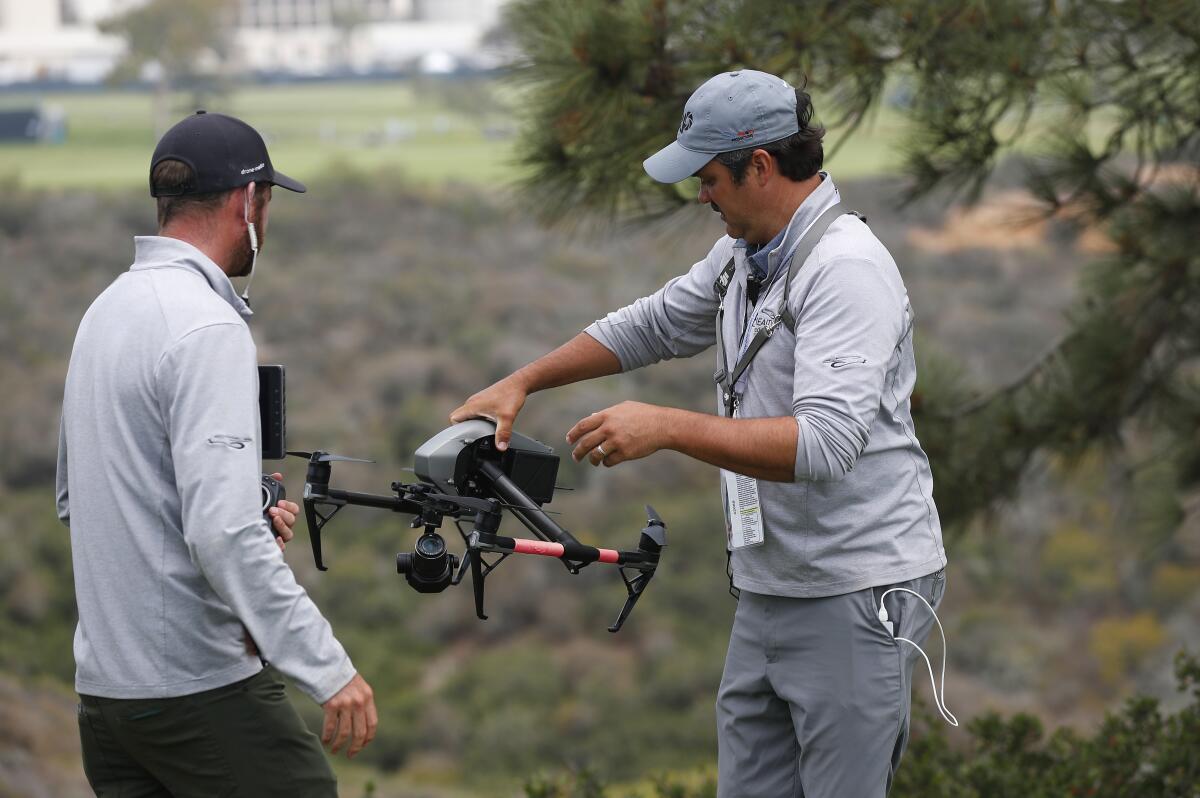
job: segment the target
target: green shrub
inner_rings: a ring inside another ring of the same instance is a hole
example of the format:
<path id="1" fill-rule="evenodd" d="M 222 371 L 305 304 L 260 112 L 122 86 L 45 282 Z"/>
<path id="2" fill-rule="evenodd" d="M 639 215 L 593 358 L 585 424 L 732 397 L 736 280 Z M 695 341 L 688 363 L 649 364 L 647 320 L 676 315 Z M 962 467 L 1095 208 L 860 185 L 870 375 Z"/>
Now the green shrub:
<path id="1" fill-rule="evenodd" d="M 1151 613 L 1140 613 L 1127 618 L 1112 618 L 1101 620 L 1092 628 L 1088 646 L 1099 667 L 1101 676 L 1108 685 L 1115 685 L 1139 666 L 1145 658 L 1162 646 L 1166 639 L 1166 633 L 1161 623 Z"/>
<path id="2" fill-rule="evenodd" d="M 1155 606 L 1165 611 L 1170 611 L 1185 601 L 1200 589 L 1200 565 L 1165 562 L 1159 565 L 1153 573 L 1150 583 L 1151 598 Z"/>
<path id="3" fill-rule="evenodd" d="M 1070 599 L 1095 597 L 1111 593 L 1118 584 L 1116 561 L 1109 541 L 1094 530 L 1085 529 L 1075 524 L 1063 524 L 1053 532 L 1046 542 L 1042 554 L 1042 563 L 1046 576 L 1058 586 L 1063 596 Z"/>
<path id="4" fill-rule="evenodd" d="M 1200 660 L 1181 652 L 1175 660 L 1179 690 L 1191 700 L 1175 714 L 1163 714 L 1156 699 L 1144 697 L 1131 698 L 1120 712 L 1109 714 L 1090 737 L 1065 728 L 1047 736 L 1040 721 L 1025 713 L 1006 718 L 991 712 L 967 723 L 967 745 L 952 744 L 941 722 L 926 712 L 914 717 L 914 736 L 892 789 L 892 798 L 1061 798 L 1065 796 L 1094 796 L 1105 798 L 1195 798 L 1200 780 Z M 604 787 L 592 773 L 550 779 L 543 777 L 526 785 L 526 798 L 627 798 L 635 794 L 661 798 L 711 798 L 715 793 L 711 777 L 690 780 L 677 774 L 657 779 L 651 793 Z"/>

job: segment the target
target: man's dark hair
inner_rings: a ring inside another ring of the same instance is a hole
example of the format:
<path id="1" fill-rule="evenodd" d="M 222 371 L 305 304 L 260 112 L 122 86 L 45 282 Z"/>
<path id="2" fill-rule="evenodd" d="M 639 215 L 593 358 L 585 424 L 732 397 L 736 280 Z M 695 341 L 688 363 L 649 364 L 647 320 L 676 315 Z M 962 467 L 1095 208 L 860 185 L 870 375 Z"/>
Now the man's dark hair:
<path id="1" fill-rule="evenodd" d="M 159 229 L 163 228 L 176 217 L 197 210 L 210 210 L 216 207 L 228 191 L 192 194 L 178 194 L 194 183 L 196 178 L 193 169 L 181 160 L 167 159 L 157 164 L 152 171 L 151 182 L 154 191 L 163 195 L 157 197 L 157 212 Z"/>
<path id="2" fill-rule="evenodd" d="M 825 131 L 824 127 L 811 125 L 813 111 L 810 95 L 800 89 L 795 89 L 799 131 L 783 139 L 766 144 L 717 154 L 714 158 L 730 170 L 735 186 L 743 183 L 753 152 L 761 149 L 776 159 L 780 173 L 788 179 L 799 182 L 807 179 L 816 174 L 823 164 L 823 147 L 822 142 Z"/>

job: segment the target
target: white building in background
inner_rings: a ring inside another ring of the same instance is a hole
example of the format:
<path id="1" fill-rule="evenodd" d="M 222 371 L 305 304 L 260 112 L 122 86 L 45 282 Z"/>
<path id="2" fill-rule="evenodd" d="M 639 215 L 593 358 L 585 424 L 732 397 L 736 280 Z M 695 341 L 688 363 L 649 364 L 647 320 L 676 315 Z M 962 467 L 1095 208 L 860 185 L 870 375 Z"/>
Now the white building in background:
<path id="1" fill-rule="evenodd" d="M 50 79 L 86 83 L 102 81 L 120 55 L 123 44 L 117 39 L 102 35 L 95 26 L 95 18 L 88 18 L 85 13 L 98 2 L 106 7 L 100 17 L 107 16 L 121 6 L 138 0 L 76 0 L 78 6 L 68 0 L 0 0 L 0 84 Z"/>
<path id="2" fill-rule="evenodd" d="M 483 46 L 483 35 L 498 22 L 503 0 L 238 0 L 230 69 L 236 73 L 306 76 L 385 73 L 414 69 L 432 74 L 495 66 L 500 57 Z M 102 81 L 123 51 L 122 40 L 99 33 L 98 22 L 148 1 L 144 0 L 0 0 L 0 84 L 44 80 L 90 83 Z"/>
<path id="3" fill-rule="evenodd" d="M 452 72 L 460 68 L 489 68 L 498 60 L 480 47 L 485 32 L 497 23 L 504 0 L 241 0 L 236 38 L 237 67 L 244 71 L 317 76 L 335 73 L 365 74 L 415 68 L 430 72 Z"/>

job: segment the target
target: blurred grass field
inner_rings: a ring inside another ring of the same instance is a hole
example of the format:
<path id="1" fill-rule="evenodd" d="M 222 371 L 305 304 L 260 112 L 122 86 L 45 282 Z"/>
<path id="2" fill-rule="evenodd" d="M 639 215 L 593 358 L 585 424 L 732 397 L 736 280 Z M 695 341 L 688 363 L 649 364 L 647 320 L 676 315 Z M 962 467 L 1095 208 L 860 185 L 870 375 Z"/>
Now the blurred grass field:
<path id="1" fill-rule="evenodd" d="M 518 100 L 506 86 L 494 79 L 289 84 L 244 87 L 207 103 L 205 107 L 244 118 L 266 136 L 275 167 L 305 182 L 343 168 L 369 175 L 388 173 L 418 185 L 459 182 L 483 187 L 507 184 L 521 175 L 514 159 L 517 129 L 511 109 Z M 0 97 L 0 107 L 29 107 L 38 103 L 59 107 L 66 114 L 67 136 L 60 144 L 0 143 L 0 177 L 30 188 L 120 189 L 144 185 L 155 140 L 152 97 L 149 93 L 111 89 L 44 92 L 12 92 Z M 897 112 L 885 108 L 848 143 L 827 166 L 839 178 L 869 176 L 897 170 L 901 158 L 895 146 L 905 126 Z M 192 111 L 193 99 L 181 92 L 170 98 L 172 121 Z"/>
<path id="2" fill-rule="evenodd" d="M 484 131 L 501 121 L 468 114 L 408 83 L 352 83 L 267 86 L 240 89 L 206 103 L 207 110 L 228 113 L 245 119 L 266 136 L 276 168 L 305 181 L 344 163 L 368 174 L 384 169 L 395 171 L 416 182 L 456 180 L 484 183 L 512 176 L 511 138 L 489 137 Z M 27 106 L 39 102 L 61 108 L 67 119 L 67 137 L 62 144 L 0 144 L 0 176 L 13 177 L 26 187 L 120 188 L 144 184 L 156 139 L 150 93 L 110 90 L 11 95 L 4 100 L 4 106 Z M 180 93 L 171 97 L 171 120 L 178 119 L 193 110 L 190 96 Z"/>

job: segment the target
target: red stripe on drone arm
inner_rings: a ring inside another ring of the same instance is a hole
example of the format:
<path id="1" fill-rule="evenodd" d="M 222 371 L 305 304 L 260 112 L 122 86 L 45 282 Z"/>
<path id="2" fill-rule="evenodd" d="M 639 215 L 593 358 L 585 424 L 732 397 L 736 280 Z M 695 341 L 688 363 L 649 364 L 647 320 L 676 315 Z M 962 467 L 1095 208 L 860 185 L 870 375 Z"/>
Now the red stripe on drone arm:
<path id="1" fill-rule="evenodd" d="M 615 564 L 619 562 L 620 555 L 618 551 L 609 549 L 599 548 L 599 561 L 605 563 L 610 563 Z"/>
<path id="2" fill-rule="evenodd" d="M 526 554 L 533 554 L 561 558 L 564 553 L 564 546 L 558 543 L 518 538 L 513 539 L 513 551 L 517 553 Z"/>

